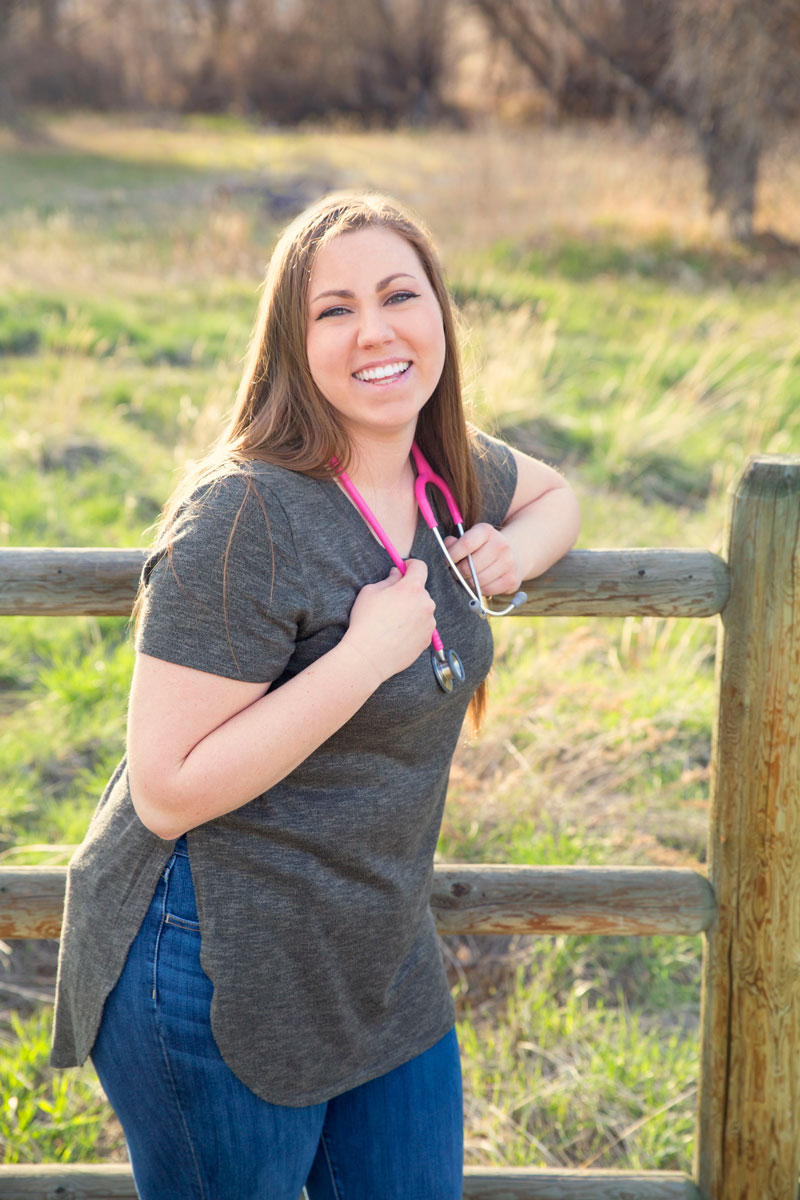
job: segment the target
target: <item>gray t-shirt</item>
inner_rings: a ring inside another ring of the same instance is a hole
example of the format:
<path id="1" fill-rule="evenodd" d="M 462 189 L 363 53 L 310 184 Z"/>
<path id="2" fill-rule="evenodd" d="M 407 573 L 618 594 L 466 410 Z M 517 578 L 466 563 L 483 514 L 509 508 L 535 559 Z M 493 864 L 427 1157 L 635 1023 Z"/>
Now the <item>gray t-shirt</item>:
<path id="1" fill-rule="evenodd" d="M 490 625 L 474 614 L 421 517 L 410 555 L 427 562 L 437 625 L 446 648 L 459 651 L 467 682 L 445 695 L 435 681 L 427 649 L 409 668 L 382 684 L 355 715 L 275 787 L 239 808 L 187 832 L 202 937 L 201 964 L 214 985 L 211 1018 L 214 1037 L 228 1065 L 253 1092 L 274 1103 L 296 1106 L 318 1103 L 398 1066 L 434 1044 L 453 1025 L 454 1013 L 428 899 L 450 764 L 469 699 L 492 665 Z M 280 686 L 340 641 L 357 594 L 364 585 L 385 578 L 391 563 L 337 484 L 255 462 L 206 489 L 176 523 L 172 560 L 154 555 L 145 566 L 145 606 L 137 647 L 151 656 L 222 676 Z M 115 984 L 173 846 L 145 829 L 132 808 L 124 757 L 106 788 L 84 841 L 71 861 L 60 959 L 52 1063 L 64 1067 L 84 1062 L 93 1045 L 106 997 Z M 508 448 L 482 435 L 476 465 L 482 489 L 481 519 L 499 526 L 506 516 L 516 481 L 516 466 Z M 223 562 L 230 539 L 223 597 Z"/>

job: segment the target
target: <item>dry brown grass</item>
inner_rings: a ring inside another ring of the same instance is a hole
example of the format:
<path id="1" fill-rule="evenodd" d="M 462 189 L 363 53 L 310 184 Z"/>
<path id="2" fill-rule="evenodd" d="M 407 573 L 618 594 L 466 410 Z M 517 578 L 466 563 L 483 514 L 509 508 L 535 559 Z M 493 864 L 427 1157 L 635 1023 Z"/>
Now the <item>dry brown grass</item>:
<path id="1" fill-rule="evenodd" d="M 332 187 L 376 187 L 395 194 L 425 214 L 452 262 L 463 252 L 508 238 L 534 244 L 563 235 L 606 236 L 610 233 L 632 242 L 666 236 L 679 247 L 694 246 L 725 252 L 731 247 L 721 222 L 707 211 L 701 160 L 690 134 L 676 125 L 660 122 L 644 133 L 624 123 L 574 123 L 560 128 L 544 126 L 518 129 L 486 124 L 466 132 L 452 130 L 367 132 L 338 127 L 295 132 L 236 127 L 235 137 L 226 127 L 199 122 L 156 128 L 139 118 L 120 121 L 82 115 L 47 121 L 52 153 L 74 152 L 140 166 L 145 174 L 169 164 L 192 173 L 183 185 L 183 202 L 192 202 L 192 191 L 211 196 L 210 214 L 200 246 L 180 235 L 173 246 L 174 266 L 184 272 L 252 271 L 254 251 L 263 256 L 265 247 L 252 245 L 253 222 L 229 203 L 224 183 L 250 179 L 256 188 L 306 187 L 313 194 Z M 800 229 L 800 134 L 786 131 L 764 159 L 755 226 L 792 242 Z M 60 241 L 68 243 L 75 232 L 67 215 L 54 216 L 25 239 L 33 255 L 52 256 Z M 112 271 L 126 259 L 123 245 L 110 256 L 106 243 L 104 266 Z M 11 148 L 10 134 L 0 131 L 0 150 Z M 23 248 L 17 237 L 8 268 Z M 17 266 L 34 267 L 31 256 Z M 58 209 L 59 196 L 49 197 Z"/>

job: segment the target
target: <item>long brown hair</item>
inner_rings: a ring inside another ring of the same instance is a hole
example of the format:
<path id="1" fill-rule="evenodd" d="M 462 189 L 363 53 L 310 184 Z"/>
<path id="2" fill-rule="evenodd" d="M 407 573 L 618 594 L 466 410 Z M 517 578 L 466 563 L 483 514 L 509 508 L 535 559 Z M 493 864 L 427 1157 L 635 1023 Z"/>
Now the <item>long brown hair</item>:
<path id="1" fill-rule="evenodd" d="M 318 478 L 332 476 L 332 458 L 347 470 L 352 452 L 339 415 L 313 381 L 306 354 L 308 286 L 316 255 L 333 238 L 365 228 L 387 229 L 404 238 L 416 252 L 441 308 L 445 341 L 445 359 L 441 377 L 418 417 L 415 439 L 435 471 L 447 478 L 468 527 L 477 519 L 481 499 L 473 463 L 470 432 L 464 412 L 455 313 L 433 240 L 427 228 L 387 197 L 377 193 L 331 193 L 303 212 L 286 228 L 271 255 L 240 385 L 229 423 L 208 455 L 183 479 L 167 502 L 157 529 L 156 548 L 169 552 L 171 524 L 199 486 L 210 483 L 255 459 Z M 482 683 L 470 704 L 472 727 L 478 726 L 485 707 L 486 688 Z M 142 587 L 133 608 L 137 622 L 142 610 Z"/>

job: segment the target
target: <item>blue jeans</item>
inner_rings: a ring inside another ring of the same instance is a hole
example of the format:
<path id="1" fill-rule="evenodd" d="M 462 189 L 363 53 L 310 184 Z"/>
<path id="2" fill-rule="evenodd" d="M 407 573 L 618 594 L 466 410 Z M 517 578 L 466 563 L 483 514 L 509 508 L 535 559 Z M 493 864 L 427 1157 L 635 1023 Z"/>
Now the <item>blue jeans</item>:
<path id="1" fill-rule="evenodd" d="M 123 1127 L 140 1200 L 297 1200 L 305 1185 L 310 1200 L 460 1200 L 462 1193 L 462 1104 L 460 1063 L 455 1029 L 424 1053 L 392 1071 L 322 1103 L 298 1108 L 272 1104 L 256 1096 L 224 1063 L 211 1032 L 209 1012 L 213 986 L 199 965 L 200 935 L 188 856 L 182 840 L 169 861 L 119 980 L 108 999 L 92 1056 L 100 1081 Z"/>

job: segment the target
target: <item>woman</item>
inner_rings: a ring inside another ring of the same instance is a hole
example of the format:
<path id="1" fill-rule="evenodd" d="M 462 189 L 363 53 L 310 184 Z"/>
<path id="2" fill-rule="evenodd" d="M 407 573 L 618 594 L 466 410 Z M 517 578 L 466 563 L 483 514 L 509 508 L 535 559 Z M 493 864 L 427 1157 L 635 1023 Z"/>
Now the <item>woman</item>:
<path id="1" fill-rule="evenodd" d="M 146 1200 L 295 1200 L 305 1183 L 311 1200 L 453 1200 L 461 1195 L 461 1089 L 453 1010 L 427 900 L 451 755 L 468 705 L 479 716 L 492 639 L 418 513 L 414 482 L 425 461 L 447 480 L 465 517 L 466 532 L 447 536 L 448 550 L 464 577 L 487 594 L 511 592 L 556 561 L 573 543 L 579 523 L 573 493 L 555 471 L 467 428 L 462 407 L 453 315 L 428 233 L 384 197 L 331 196 L 297 218 L 282 236 L 271 261 L 234 417 L 216 450 L 172 498 L 140 588 L 127 748 L 70 868 L 52 1061 L 64 1067 L 91 1057 L 125 1131 L 139 1195 Z M 382 527 L 383 545 L 362 516 L 365 504 Z M 429 649 L 438 636 L 461 660 Z"/>

